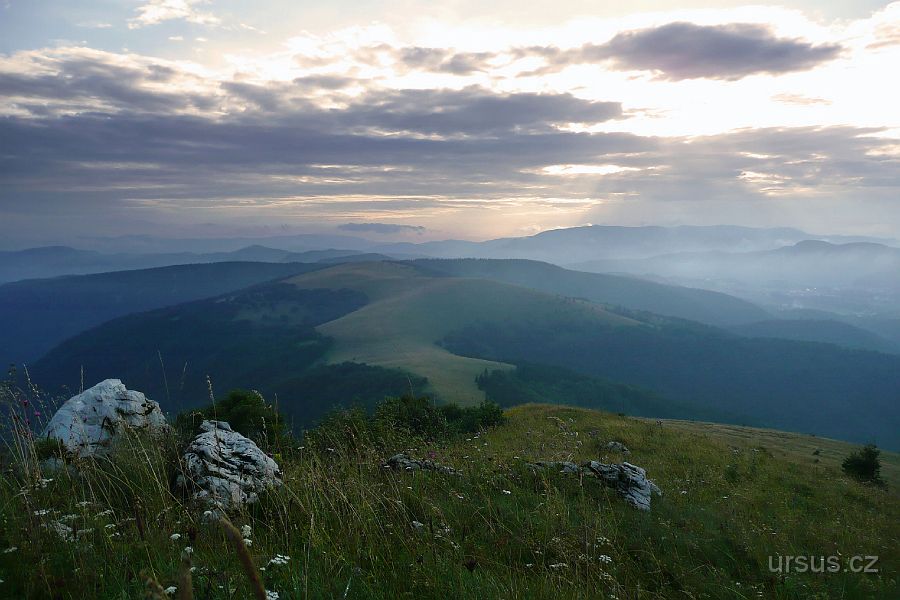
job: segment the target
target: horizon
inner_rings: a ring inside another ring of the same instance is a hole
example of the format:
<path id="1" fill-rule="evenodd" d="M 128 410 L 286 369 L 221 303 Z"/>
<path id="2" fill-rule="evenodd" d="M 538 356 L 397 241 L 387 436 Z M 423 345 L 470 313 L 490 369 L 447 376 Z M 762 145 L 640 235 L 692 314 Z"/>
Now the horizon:
<path id="1" fill-rule="evenodd" d="M 435 8 L 418 1 L 338 3 L 327 7 L 272 1 L 253 9 L 225 0 L 141 0 L 114 4 L 101 0 L 70 6 L 57 0 L 0 3 L 0 182 L 0 230 L 9 245 L 34 246 L 91 236 L 250 237 L 310 233 L 367 236 L 377 241 L 487 240 L 592 224 L 626 226 L 733 225 L 900 239 L 900 117 L 898 92 L 882 84 L 900 57 L 900 2 L 836 2 L 825 8 L 804 0 L 777 6 L 722 2 L 640 1 L 628 8 L 540 2 L 521 12 L 508 2 L 481 9 L 463 0 Z"/>

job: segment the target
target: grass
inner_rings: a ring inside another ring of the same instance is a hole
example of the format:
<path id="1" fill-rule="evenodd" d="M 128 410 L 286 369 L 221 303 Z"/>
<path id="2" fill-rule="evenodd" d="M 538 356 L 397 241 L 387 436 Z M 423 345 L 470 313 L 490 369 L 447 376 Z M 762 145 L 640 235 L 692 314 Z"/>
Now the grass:
<path id="1" fill-rule="evenodd" d="M 475 383 L 475 378 L 485 370 L 512 369 L 513 365 L 456 355 L 439 346 L 438 342 L 452 332 L 486 322 L 547 320 L 549 315 L 559 318 L 588 314 L 592 319 L 630 326 L 634 321 L 606 311 L 600 306 L 488 280 L 428 276 L 409 264 L 385 262 L 342 265 L 292 278 L 289 282 L 301 288 L 351 289 L 365 293 L 371 301 L 362 308 L 318 327 L 318 331 L 336 341 L 327 358 L 330 363 L 360 362 L 383 367 L 402 369 L 428 378 L 433 393 L 443 400 L 473 406 L 484 399 L 484 394 Z"/>
<path id="2" fill-rule="evenodd" d="M 743 444 L 704 424 L 651 421 L 558 406 L 528 405 L 507 410 L 508 423 L 481 433 L 407 448 L 411 442 L 318 452 L 306 447 L 279 454 L 286 484 L 231 518 L 236 527 L 250 526 L 250 558 L 260 570 L 263 584 L 282 598 L 798 598 L 881 598 L 898 597 L 900 504 L 895 493 L 847 479 L 830 459 L 810 466 L 805 447 L 790 453 L 790 433 L 775 447 L 765 433 L 742 429 Z M 84 465 L 80 475 L 55 474 L 52 481 L 26 480 L 20 469 L 5 469 L 0 488 L 0 596 L 20 598 L 133 598 L 145 592 L 144 577 L 155 578 L 163 588 L 179 585 L 183 548 L 191 546 L 194 598 L 248 598 L 251 592 L 237 553 L 221 527 L 202 521 L 202 508 L 189 505 L 171 491 L 176 440 L 150 444 L 138 437 L 127 437 L 111 460 Z M 633 509 L 596 481 L 529 469 L 527 459 L 623 460 L 602 450 L 608 440 L 622 441 L 633 451 L 626 459 L 643 467 L 664 491 L 647 514 Z M 770 573 L 767 564 L 769 555 L 839 555 L 879 555 L 878 574 Z M 462 469 L 462 475 L 392 472 L 380 462 L 398 449 Z M 65 516 L 81 533 L 76 541 L 63 541 L 44 526 Z"/>

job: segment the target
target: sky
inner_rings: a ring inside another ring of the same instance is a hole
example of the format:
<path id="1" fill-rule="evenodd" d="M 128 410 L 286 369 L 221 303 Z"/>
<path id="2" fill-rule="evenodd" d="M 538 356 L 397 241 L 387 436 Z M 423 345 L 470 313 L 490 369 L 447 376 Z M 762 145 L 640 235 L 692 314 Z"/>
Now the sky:
<path id="1" fill-rule="evenodd" d="M 767 4 L 633 0 L 627 3 L 520 1 L 333 0 L 329 2 L 256 0 L 0 0 L 0 247 L 64 243 L 90 236 L 149 235 L 168 237 L 246 236 L 336 232 L 383 240 L 487 239 L 589 224 L 795 226 L 818 234 L 839 233 L 900 238 L 900 87 L 893 82 L 900 59 L 900 4 L 866 0 Z"/>

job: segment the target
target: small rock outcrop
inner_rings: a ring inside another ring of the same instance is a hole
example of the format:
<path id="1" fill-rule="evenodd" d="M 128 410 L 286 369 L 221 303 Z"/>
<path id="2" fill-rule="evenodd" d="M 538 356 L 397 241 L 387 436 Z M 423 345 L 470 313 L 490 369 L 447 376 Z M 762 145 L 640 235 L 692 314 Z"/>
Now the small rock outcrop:
<path id="1" fill-rule="evenodd" d="M 529 463 L 533 468 L 553 469 L 565 474 L 576 474 L 596 477 L 606 485 L 616 490 L 627 503 L 640 510 L 650 510 L 651 494 L 662 495 L 662 490 L 646 477 L 646 471 L 642 468 L 627 462 L 616 464 L 607 464 L 596 461 L 586 462 L 579 466 L 574 463 L 566 461 L 560 462 L 540 462 Z"/>
<path id="2" fill-rule="evenodd" d="M 605 449 L 612 452 L 618 452 L 624 454 L 630 454 L 630 452 L 626 446 L 622 443 L 617 441 L 610 441 L 605 445 Z"/>
<path id="3" fill-rule="evenodd" d="M 412 471 L 425 470 L 429 470 L 447 474 L 455 475 L 459 473 L 456 469 L 445 465 L 442 465 L 428 459 L 413 459 L 405 454 L 401 453 L 393 456 L 383 466 L 396 470 Z"/>
<path id="4" fill-rule="evenodd" d="M 54 438 L 61 441 L 67 451 L 80 457 L 85 457 L 106 454 L 117 436 L 125 430 L 141 430 L 157 433 L 168 431 L 169 427 L 158 403 L 146 397 L 143 393 L 127 389 L 119 379 L 107 379 L 66 401 L 53 416 L 41 434 L 44 439 Z"/>
<path id="5" fill-rule="evenodd" d="M 257 501 L 261 492 L 282 485 L 282 475 L 278 464 L 263 452 L 253 441 L 232 430 L 227 422 L 206 420 L 201 423 L 201 431 L 189 444 L 183 456 L 184 473 L 179 475 L 176 482 L 178 486 L 189 491 L 194 499 L 225 509 L 230 509 Z"/>

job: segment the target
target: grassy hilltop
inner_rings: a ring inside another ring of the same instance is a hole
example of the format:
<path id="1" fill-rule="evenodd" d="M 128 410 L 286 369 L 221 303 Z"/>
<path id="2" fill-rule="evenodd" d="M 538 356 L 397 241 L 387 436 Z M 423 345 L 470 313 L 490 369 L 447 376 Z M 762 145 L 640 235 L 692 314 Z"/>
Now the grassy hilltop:
<path id="1" fill-rule="evenodd" d="M 285 472 L 285 484 L 249 510 L 230 516 L 237 527 L 251 526 L 249 554 L 267 589 L 282 598 L 890 598 L 898 593 L 900 521 L 896 454 L 883 455 L 888 489 L 859 483 L 843 475 L 837 462 L 850 445 L 816 439 L 821 455 L 813 455 L 805 436 L 688 423 L 639 419 L 580 409 L 527 404 L 506 411 L 508 422 L 478 433 L 458 433 L 428 440 L 399 433 L 381 439 L 361 435 L 366 421 L 359 416 L 334 419 L 303 441 L 273 449 Z M 0 596 L 14 598 L 140 598 L 149 576 L 164 587 L 185 587 L 179 555 L 190 545 L 193 598 L 249 598 L 250 592 L 238 556 L 218 525 L 203 523 L 200 508 L 187 505 L 169 490 L 176 443 L 147 446 L 134 439 L 123 444 L 112 463 L 84 469 L 80 479 L 60 475 L 30 488 L 8 470 L 0 481 Z M 529 469 L 529 460 L 597 460 L 641 465 L 664 492 L 648 514 L 629 507 L 611 490 L 591 479 Z M 842 556 L 842 569 L 852 555 L 878 555 L 878 573 L 770 573 L 767 557 L 780 555 Z M 380 466 L 383 459 L 400 450 L 461 469 L 462 475 L 395 472 Z M 41 525 L 64 516 L 84 533 L 65 543 Z M 610 439 L 625 443 L 633 452 L 626 457 L 602 449 Z"/>

